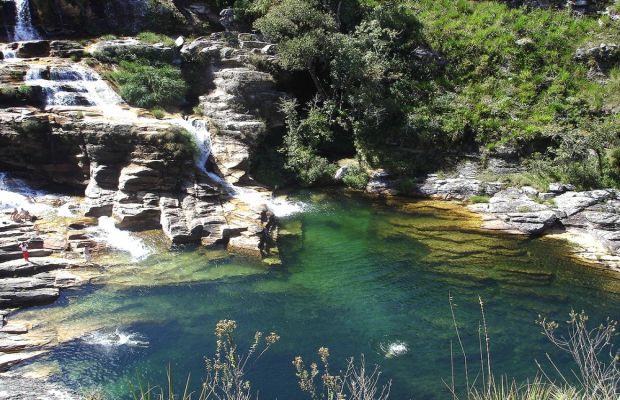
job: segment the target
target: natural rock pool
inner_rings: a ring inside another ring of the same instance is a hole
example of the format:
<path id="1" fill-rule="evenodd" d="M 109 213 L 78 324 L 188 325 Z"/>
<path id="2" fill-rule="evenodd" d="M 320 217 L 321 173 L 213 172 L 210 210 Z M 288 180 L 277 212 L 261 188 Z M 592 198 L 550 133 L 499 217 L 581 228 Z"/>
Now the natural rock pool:
<path id="1" fill-rule="evenodd" d="M 282 339 L 252 368 L 249 377 L 263 399 L 301 399 L 291 361 L 298 354 L 308 361 L 317 359 L 316 350 L 322 345 L 330 348 L 333 365 L 343 366 L 347 357 L 364 354 L 369 362 L 380 364 L 386 377 L 393 379 L 392 399 L 443 399 L 449 396 L 442 380 L 450 381 L 450 341 L 456 341 L 448 299 L 452 296 L 466 347 L 470 354 L 471 370 L 476 370 L 480 313 L 478 295 L 484 300 L 495 373 L 522 379 L 536 375 L 536 360 L 545 362 L 545 353 L 561 357 L 545 340 L 534 321 L 541 315 L 565 321 L 570 308 L 587 311 L 594 323 L 620 316 L 620 282 L 618 276 L 574 261 L 568 244 L 550 239 L 529 240 L 512 236 L 501 236 L 478 229 L 480 222 L 461 207 L 448 203 L 424 201 L 371 200 L 355 195 L 328 193 L 300 193 L 297 197 L 306 204 L 305 210 L 282 221 L 280 244 L 283 266 L 271 269 L 222 252 L 195 250 L 168 252 L 151 235 L 144 238 L 153 246 L 163 249 L 140 263 L 128 261 L 109 268 L 94 285 L 63 293 L 56 304 L 27 310 L 15 316 L 57 329 L 62 345 L 27 368 L 51 369 L 56 379 L 76 388 L 100 387 L 113 398 L 129 399 L 132 383 L 165 383 L 166 367 L 170 365 L 181 387 L 189 372 L 197 383 L 204 370 L 204 356 L 212 354 L 214 347 L 213 329 L 218 319 L 236 319 L 239 343 L 246 349 L 256 330 L 277 332 Z M 400 355 L 386 358 L 391 344 Z M 462 360 L 455 355 L 457 373 Z M 97 332 L 80 338 L 85 332 Z"/>

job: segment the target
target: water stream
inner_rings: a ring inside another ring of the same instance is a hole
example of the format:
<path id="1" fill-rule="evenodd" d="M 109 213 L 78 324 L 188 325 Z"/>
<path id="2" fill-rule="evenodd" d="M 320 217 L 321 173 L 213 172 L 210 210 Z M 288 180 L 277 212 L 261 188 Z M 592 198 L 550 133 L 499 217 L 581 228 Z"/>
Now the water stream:
<path id="1" fill-rule="evenodd" d="M 567 359 L 548 345 L 535 322 L 540 314 L 564 322 L 570 309 L 587 310 L 594 324 L 620 316 L 620 281 L 616 275 L 588 267 L 572 260 L 567 246 L 562 242 L 495 235 L 478 229 L 479 221 L 461 209 L 439 202 L 386 202 L 337 193 L 300 193 L 296 200 L 308 205 L 307 211 L 293 215 L 283 222 L 280 246 L 284 266 L 269 270 L 248 260 L 209 250 L 158 252 L 138 264 L 111 266 L 96 286 L 63 293 L 58 304 L 18 313 L 16 319 L 49 321 L 66 341 L 55 350 L 29 367 L 46 367 L 56 371 L 54 379 L 76 387 L 100 387 L 113 399 L 131 399 L 130 388 L 139 382 L 164 383 L 167 366 L 171 366 L 181 388 L 190 372 L 196 389 L 204 370 L 204 356 L 214 352 L 213 328 L 219 319 L 236 319 L 240 349 L 248 349 L 255 330 L 276 331 L 283 338 L 251 369 L 248 376 L 263 399 L 302 399 L 290 361 L 299 354 L 307 361 L 318 361 L 317 350 L 322 345 L 330 348 L 333 369 L 342 368 L 346 357 L 365 355 L 368 362 L 381 364 L 385 376 L 393 379 L 392 399 L 441 399 L 450 398 L 442 381 L 451 379 L 450 341 L 456 341 L 447 298 L 453 297 L 465 347 L 470 354 L 470 371 L 477 371 L 479 310 L 478 295 L 484 300 L 494 371 L 522 380 L 537 374 L 536 359 L 544 364 L 547 351 L 561 366 L 568 366 Z M 105 346 L 82 338 L 94 332 L 106 332 Z M 143 345 L 124 344 L 116 331 L 134 335 Z M 454 357 L 457 384 L 463 382 L 462 359 Z"/>
<path id="2" fill-rule="evenodd" d="M 16 19 L 12 38 L 12 41 L 26 41 L 43 39 L 32 23 L 32 18 L 29 0 L 14 0 L 16 11 Z"/>
<path id="3" fill-rule="evenodd" d="M 259 205 L 263 204 L 278 216 L 287 216 L 302 210 L 304 205 L 300 203 L 292 203 L 282 199 L 270 199 L 262 192 L 246 187 L 239 187 L 229 183 L 215 173 L 207 170 L 206 166 L 211 153 L 211 138 L 207 120 L 195 118 L 179 118 L 160 120 L 136 116 L 134 112 L 122 107 L 123 101 L 118 95 L 96 72 L 89 68 L 76 63 L 75 65 L 46 68 L 41 66 L 31 65 L 25 79 L 28 84 L 41 86 L 46 96 L 45 104 L 49 107 L 74 107 L 78 106 L 95 107 L 101 111 L 105 117 L 116 120 L 157 125 L 164 123 L 176 125 L 188 131 L 193 137 L 198 149 L 195 161 L 196 168 L 225 190 L 230 195 L 250 205 Z"/>

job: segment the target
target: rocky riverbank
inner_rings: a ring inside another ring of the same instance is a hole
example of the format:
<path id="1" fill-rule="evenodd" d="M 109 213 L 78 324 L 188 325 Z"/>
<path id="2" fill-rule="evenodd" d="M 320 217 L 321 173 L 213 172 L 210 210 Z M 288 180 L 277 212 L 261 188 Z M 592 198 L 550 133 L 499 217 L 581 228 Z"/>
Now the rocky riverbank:
<path id="1" fill-rule="evenodd" d="M 86 225 L 82 223 L 63 224 L 50 222 L 48 217 L 39 218 L 38 222 L 16 222 L 11 220 L 8 215 L 0 215 L 0 373 L 17 364 L 45 353 L 53 343 L 53 336 L 39 331 L 28 324 L 11 322 L 10 317 L 13 312 L 23 307 L 48 304 L 53 302 L 60 296 L 60 290 L 71 288 L 87 283 L 98 267 L 91 263 L 85 263 L 81 255 L 84 246 L 95 245 L 95 240 L 88 238 L 84 232 Z M 29 242 L 30 261 L 23 260 L 18 243 Z"/>
<path id="2" fill-rule="evenodd" d="M 7 107 L 0 111 L 0 156 L 5 169 L 40 174 L 50 181 L 85 189 L 87 216 L 113 216 L 119 228 L 133 230 L 161 228 L 173 244 L 223 245 L 234 251 L 256 256 L 273 257 L 274 230 L 273 215 L 266 206 L 272 193 L 254 182 L 248 172 L 252 149 L 265 131 L 282 125 L 276 103 L 284 94 L 276 91 L 273 79 L 269 74 L 255 70 L 250 64 L 250 56 L 256 52 L 269 60 L 271 45 L 250 34 L 219 33 L 171 48 L 160 44 L 150 45 L 131 39 L 102 41 L 85 48 L 74 41 L 33 41 L 7 45 L 21 58 L 0 64 L 0 83 L 5 88 L 15 88 L 15 96 L 3 100 Z M 81 56 L 92 52 L 104 57 L 126 54 L 156 53 L 162 57 L 180 57 L 178 61 L 200 78 L 201 84 L 191 88 L 201 98 L 199 107 L 203 116 L 185 119 L 172 115 L 158 121 L 144 110 L 129 108 L 88 65 L 68 60 L 77 51 Z M 30 97 L 20 96 L 18 88 L 29 87 Z"/>
<path id="3" fill-rule="evenodd" d="M 84 195 L 77 214 L 70 218 L 33 213 L 39 219 L 36 223 L 11 221 L 8 215 L 0 215 L 0 371 L 43 354 L 58 343 L 57 335 L 23 323 L 12 322 L 10 316 L 17 308 L 51 303 L 59 297 L 60 290 L 87 283 L 100 273 L 97 266 L 85 263 L 81 255 L 84 247 L 106 247 L 91 235 L 99 217 L 110 218 L 114 229 L 137 231 L 160 229 L 168 239 L 171 246 L 190 245 L 225 248 L 230 252 L 263 259 L 269 265 L 278 265 L 276 215 L 269 209 L 273 193 L 252 180 L 249 171 L 249 159 L 257 142 L 267 129 L 282 125 L 276 103 L 283 94 L 275 90 L 273 78 L 269 74 L 257 71 L 249 63 L 250 55 L 256 53 L 271 58 L 271 47 L 253 34 L 217 34 L 174 47 L 145 44 L 132 39 L 102 41 L 88 46 L 72 41 L 33 41 L 8 44 L 4 47 L 17 57 L 0 63 L 0 167 L 21 176 L 31 177 Z M 200 97 L 200 114 L 187 119 L 173 113 L 157 120 L 148 111 L 127 106 L 96 71 L 84 63 L 70 60 L 88 55 L 92 51 L 104 57 L 121 53 L 156 52 L 163 57 L 173 57 L 201 77 L 202 84 L 192 88 Z M 22 261 L 18 245 L 23 239 L 30 242 L 31 262 Z M 43 198 L 27 195 L 23 201 L 38 204 Z"/>
<path id="4" fill-rule="evenodd" d="M 366 189 L 369 193 L 377 195 L 396 195 L 403 194 L 417 197 L 464 202 L 469 210 L 481 216 L 481 228 L 498 232 L 532 237 L 551 236 L 570 241 L 575 247 L 575 256 L 595 264 L 602 265 L 620 272 L 620 191 L 613 189 L 578 191 L 571 185 L 553 182 L 544 192 L 530 186 L 512 187 L 501 177 L 524 170 L 516 163 L 494 158 L 484 166 L 480 159 L 474 159 L 462 162 L 451 171 L 440 175 L 432 174 L 420 179 L 405 194 L 399 187 L 399 182 L 383 171 L 375 171 Z M 484 179 L 488 176 L 493 176 L 494 180 Z"/>

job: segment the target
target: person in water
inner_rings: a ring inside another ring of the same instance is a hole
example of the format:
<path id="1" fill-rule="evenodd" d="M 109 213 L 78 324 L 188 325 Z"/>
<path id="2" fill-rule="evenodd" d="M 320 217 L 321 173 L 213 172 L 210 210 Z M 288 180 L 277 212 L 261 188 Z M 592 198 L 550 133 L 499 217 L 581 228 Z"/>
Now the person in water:
<path id="1" fill-rule="evenodd" d="M 22 242 L 19 247 L 22 252 L 23 259 L 27 262 L 29 262 L 29 255 L 28 246 L 27 242 Z"/>

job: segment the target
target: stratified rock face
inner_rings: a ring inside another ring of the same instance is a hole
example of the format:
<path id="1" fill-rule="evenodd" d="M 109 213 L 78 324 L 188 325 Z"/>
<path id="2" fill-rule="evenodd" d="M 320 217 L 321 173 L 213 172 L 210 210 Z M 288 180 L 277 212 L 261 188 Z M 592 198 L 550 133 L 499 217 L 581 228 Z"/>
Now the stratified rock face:
<path id="1" fill-rule="evenodd" d="M 218 155 L 216 162 L 218 171 L 231 183 L 243 182 L 247 177 L 251 150 L 266 130 L 283 126 L 278 104 L 285 94 L 276 90 L 274 79 L 270 74 L 258 71 L 249 64 L 251 54 L 261 55 L 266 62 L 273 61 L 273 45 L 263 41 L 256 35 L 244 33 L 239 34 L 229 32 L 212 34 L 210 38 L 202 38 L 184 46 L 180 52 L 187 62 L 206 64 L 212 79 L 209 93 L 200 97 L 200 107 L 205 116 L 209 118 L 212 124 L 212 144 L 213 152 Z"/>
<path id="2" fill-rule="evenodd" d="M 169 30 L 195 32 L 201 30 L 203 25 L 199 15 L 188 8 L 178 7 L 175 3 L 181 4 L 182 2 L 166 0 L 30 0 L 33 23 L 41 33 L 45 33 L 45 37 L 90 36 L 109 33 L 133 34 L 146 30 L 165 31 Z M 15 11 L 7 5 L 13 2 L 0 2 L 2 15 L 6 16 L 0 25 L 0 32 L 11 31 L 15 18 Z"/>

